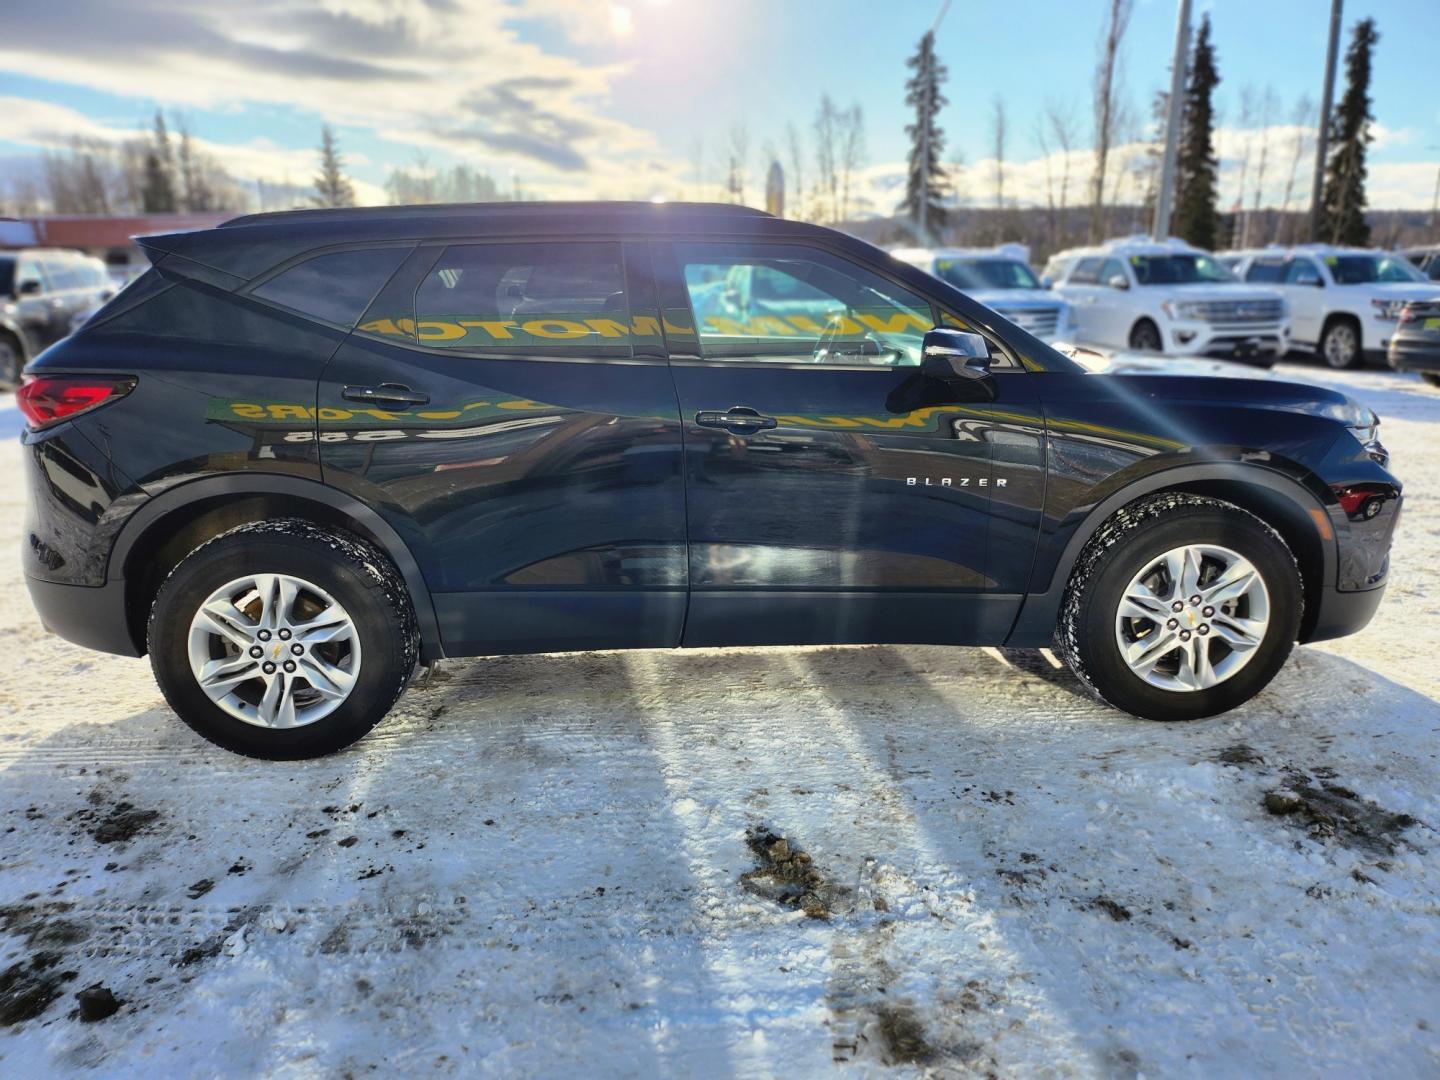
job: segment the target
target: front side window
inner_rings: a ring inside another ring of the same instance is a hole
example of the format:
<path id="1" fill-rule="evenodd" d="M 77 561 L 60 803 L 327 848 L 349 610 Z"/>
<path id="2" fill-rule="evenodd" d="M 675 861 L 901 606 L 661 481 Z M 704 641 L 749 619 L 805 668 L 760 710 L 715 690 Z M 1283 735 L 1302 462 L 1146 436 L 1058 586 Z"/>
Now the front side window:
<path id="1" fill-rule="evenodd" d="M 82 269 L 77 260 L 48 260 L 45 265 L 45 275 L 51 291 L 60 291 L 78 288 L 84 285 Z"/>
<path id="2" fill-rule="evenodd" d="M 1097 258 L 1082 258 L 1076 265 L 1068 280 L 1067 284 L 1098 284 L 1100 280 L 1100 271 L 1104 260 Z"/>
<path id="3" fill-rule="evenodd" d="M 939 258 L 936 263 L 937 275 L 949 283 L 963 290 L 1040 289 L 1040 284 L 1028 266 L 1016 260 L 999 258 Z"/>
<path id="4" fill-rule="evenodd" d="M 514 243 L 459 245 L 446 248 L 421 284 L 415 298 L 415 334 L 421 344 L 431 347 L 503 352 L 522 351 L 556 355 L 607 356 L 630 353 L 633 339 L 620 245 L 607 243 Z"/>
<path id="5" fill-rule="evenodd" d="M 1235 280 L 1234 275 L 1224 266 L 1211 256 L 1200 253 L 1179 253 L 1163 255 L 1132 256 L 1130 260 L 1139 285 L 1175 285 L 1209 283 L 1229 283 Z"/>
<path id="6" fill-rule="evenodd" d="M 1105 260 L 1100 271 L 1100 283 L 1113 288 L 1122 288 L 1128 286 L 1129 280 L 1120 261 L 1114 258 Z"/>
<path id="7" fill-rule="evenodd" d="M 291 309 L 347 328 L 353 325 L 408 253 L 408 248 L 389 247 L 385 248 L 351 250 L 321 254 L 291 267 L 268 279 L 253 290 L 253 295 Z"/>
<path id="8" fill-rule="evenodd" d="M 1292 261 L 1286 268 L 1284 280 L 1286 284 L 1314 286 L 1321 284 L 1321 280 L 1318 268 L 1310 259 L 1300 258 Z"/>
<path id="9" fill-rule="evenodd" d="M 918 366 L 924 334 L 935 325 L 929 301 L 871 271 L 826 252 L 801 246 L 734 243 L 681 243 L 674 248 L 689 297 L 702 356 L 708 359 L 736 359 L 841 365 Z"/>

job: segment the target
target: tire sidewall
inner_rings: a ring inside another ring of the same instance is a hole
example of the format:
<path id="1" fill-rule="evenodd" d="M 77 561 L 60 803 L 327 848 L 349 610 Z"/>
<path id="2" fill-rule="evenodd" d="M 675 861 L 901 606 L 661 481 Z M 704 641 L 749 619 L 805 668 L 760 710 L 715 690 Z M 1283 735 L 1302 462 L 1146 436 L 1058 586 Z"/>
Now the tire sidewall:
<path id="1" fill-rule="evenodd" d="M 223 543 L 201 549 L 180 565 L 164 585 L 153 607 L 148 643 L 154 672 L 167 700 L 182 719 L 204 737 L 231 751 L 275 760 L 311 757 L 331 752 L 364 737 L 395 701 L 410 675 L 399 631 L 381 585 L 360 575 L 334 554 L 282 539 L 250 536 L 239 542 Z M 314 584 L 336 599 L 349 613 L 360 640 L 361 658 L 359 678 L 347 699 L 331 713 L 307 726 L 290 729 L 270 729 L 248 724 L 229 715 L 203 692 L 190 669 L 187 644 L 192 619 L 199 607 L 218 587 L 243 576 L 266 572 L 288 574 Z"/>
<path id="2" fill-rule="evenodd" d="M 1087 584 L 1078 619 L 1079 647 L 1091 682 L 1107 702 L 1135 715 L 1162 720 L 1195 719 L 1227 711 L 1250 699 L 1271 680 L 1287 658 L 1298 633 L 1303 601 L 1297 567 L 1288 549 L 1272 531 L 1243 511 L 1205 508 L 1154 519 L 1115 547 Z M 1259 570 L 1269 594 L 1270 618 L 1266 634 L 1256 653 L 1240 671 L 1217 686 L 1197 691 L 1170 691 L 1149 684 L 1131 671 L 1116 642 L 1115 621 L 1122 592 L 1143 566 L 1169 550 L 1190 544 L 1212 544 L 1228 548 L 1247 558 Z"/>

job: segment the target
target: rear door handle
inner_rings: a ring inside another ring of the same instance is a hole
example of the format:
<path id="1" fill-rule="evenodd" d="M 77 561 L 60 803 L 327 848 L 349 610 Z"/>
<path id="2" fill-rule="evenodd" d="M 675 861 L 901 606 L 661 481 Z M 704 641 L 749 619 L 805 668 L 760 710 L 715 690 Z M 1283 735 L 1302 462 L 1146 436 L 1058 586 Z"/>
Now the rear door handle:
<path id="1" fill-rule="evenodd" d="M 385 383 L 378 386 L 345 386 L 342 391 L 342 397 L 350 401 L 397 405 L 404 407 L 429 404 L 430 399 L 428 394 L 412 390 L 405 385 L 393 383 Z"/>
<path id="2" fill-rule="evenodd" d="M 776 428 L 778 424 L 774 418 L 761 414 L 753 408 L 737 406 L 723 412 L 711 410 L 697 412 L 695 419 L 697 426 L 722 429 L 737 434 L 747 434 Z"/>

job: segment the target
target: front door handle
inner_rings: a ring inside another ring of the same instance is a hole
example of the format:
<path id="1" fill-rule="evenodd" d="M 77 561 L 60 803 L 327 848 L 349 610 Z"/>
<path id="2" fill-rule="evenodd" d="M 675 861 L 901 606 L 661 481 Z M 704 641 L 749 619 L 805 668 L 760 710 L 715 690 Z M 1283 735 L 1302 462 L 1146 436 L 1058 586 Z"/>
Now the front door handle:
<path id="1" fill-rule="evenodd" d="M 723 412 L 711 410 L 696 412 L 695 421 L 698 426 L 723 429 L 735 434 L 751 434 L 764 430 L 774 429 L 779 425 L 773 417 L 763 415 L 753 408 L 737 406 Z"/>
<path id="2" fill-rule="evenodd" d="M 385 383 L 378 386 L 345 386 L 342 391 L 342 398 L 352 401 L 377 404 L 396 405 L 405 408 L 412 406 L 429 404 L 430 399 L 428 394 L 412 390 L 408 387 L 398 383 Z"/>

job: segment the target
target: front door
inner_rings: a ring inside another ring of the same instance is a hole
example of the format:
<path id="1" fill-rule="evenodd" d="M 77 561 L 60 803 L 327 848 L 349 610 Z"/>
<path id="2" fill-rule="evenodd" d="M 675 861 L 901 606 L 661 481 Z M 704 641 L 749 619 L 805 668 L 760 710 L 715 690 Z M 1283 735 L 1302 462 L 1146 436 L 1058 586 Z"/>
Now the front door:
<path id="1" fill-rule="evenodd" d="M 1018 607 L 1033 553 L 1043 469 L 1033 382 L 1009 356 L 999 356 L 994 376 L 965 387 L 920 375 L 920 340 L 942 314 L 928 300 L 877 272 L 819 245 L 695 241 L 654 245 L 666 334 L 684 427 L 691 600 L 684 636 L 685 645 L 877 642 L 977 643 L 1002 641 Z"/>
<path id="2" fill-rule="evenodd" d="M 318 406 L 322 466 L 326 483 L 352 492 L 380 512 L 410 545 L 430 589 L 448 655 L 630 647 L 672 647 L 678 644 L 686 597 L 682 443 L 673 387 L 664 359 L 649 272 L 628 274 L 621 242 L 535 240 L 420 247 L 387 285 L 321 376 Z"/>

